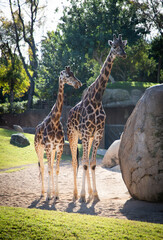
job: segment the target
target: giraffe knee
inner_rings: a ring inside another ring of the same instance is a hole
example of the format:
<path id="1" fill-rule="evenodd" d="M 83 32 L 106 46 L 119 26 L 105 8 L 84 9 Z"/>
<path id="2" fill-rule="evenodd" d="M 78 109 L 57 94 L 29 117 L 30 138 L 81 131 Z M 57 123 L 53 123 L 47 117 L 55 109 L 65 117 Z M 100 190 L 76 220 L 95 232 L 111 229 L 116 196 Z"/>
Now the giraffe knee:
<path id="1" fill-rule="evenodd" d="M 93 169 L 91 170 L 95 170 L 96 166 L 97 165 L 93 165 L 91 168 Z"/>
<path id="2" fill-rule="evenodd" d="M 88 166 L 87 165 L 83 165 L 84 170 L 87 170 L 88 168 Z"/>

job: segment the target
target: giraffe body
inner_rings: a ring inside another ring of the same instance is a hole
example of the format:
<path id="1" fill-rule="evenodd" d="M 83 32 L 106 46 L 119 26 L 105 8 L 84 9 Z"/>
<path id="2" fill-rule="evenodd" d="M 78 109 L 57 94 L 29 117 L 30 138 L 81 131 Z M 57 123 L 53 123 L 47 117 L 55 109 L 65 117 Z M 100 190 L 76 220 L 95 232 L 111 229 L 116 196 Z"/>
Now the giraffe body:
<path id="1" fill-rule="evenodd" d="M 76 155 L 78 139 L 79 137 L 82 141 L 83 149 L 83 155 L 82 159 L 83 171 L 82 188 L 80 198 L 81 201 L 85 201 L 85 179 L 87 176 L 89 198 L 89 202 L 93 197 L 94 201 L 98 201 L 99 199 L 96 187 L 95 175 L 96 161 L 96 156 L 97 150 L 103 135 L 104 128 L 106 115 L 102 105 L 102 97 L 107 84 L 114 60 L 116 56 L 126 57 L 126 52 L 125 54 L 124 48 L 127 42 L 128 41 L 122 41 L 120 34 L 118 39 L 114 36 L 113 42 L 109 41 L 111 48 L 110 52 L 105 61 L 101 70 L 100 74 L 94 83 L 93 82 L 87 90 L 81 101 L 75 106 L 71 109 L 69 115 L 67 125 L 67 133 L 70 145 L 72 156 L 72 162 L 74 174 L 74 200 L 78 199 L 77 182 L 76 178 L 77 174 L 77 162 Z M 90 165 L 92 176 L 93 191 L 90 184 L 89 167 L 89 157 L 91 146 L 93 147 L 92 156 L 90 161 Z"/>
<path id="2" fill-rule="evenodd" d="M 77 89 L 82 85 L 81 83 L 74 75 L 70 70 L 70 67 L 66 67 L 66 70 L 64 70 L 60 73 L 59 82 L 59 87 L 58 94 L 56 102 L 51 111 L 48 115 L 43 121 L 43 122 L 36 127 L 35 138 L 34 142 L 35 148 L 38 158 L 38 163 L 40 168 L 40 172 L 42 183 L 42 190 L 41 192 L 43 196 L 45 192 L 44 183 L 44 165 L 43 161 L 44 149 L 47 157 L 48 165 L 48 183 L 47 198 L 50 199 L 51 197 L 51 181 L 52 183 L 53 194 L 56 200 L 58 197 L 58 184 L 59 166 L 61 155 L 62 157 L 64 142 L 64 134 L 62 124 L 60 120 L 62 110 L 64 94 L 64 84 L 66 83 L 72 86 Z M 56 176 L 56 185 L 54 189 L 53 166 L 55 156 L 56 154 L 56 170 L 55 168 Z"/>

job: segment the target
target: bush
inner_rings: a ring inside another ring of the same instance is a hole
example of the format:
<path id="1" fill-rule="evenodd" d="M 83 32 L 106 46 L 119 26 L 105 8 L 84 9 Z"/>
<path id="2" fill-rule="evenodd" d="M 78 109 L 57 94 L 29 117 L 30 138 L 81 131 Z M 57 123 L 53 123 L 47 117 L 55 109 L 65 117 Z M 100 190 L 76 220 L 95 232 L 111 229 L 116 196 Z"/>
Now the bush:
<path id="1" fill-rule="evenodd" d="M 110 81 L 107 85 L 107 88 L 112 89 L 125 89 L 129 91 L 131 91 L 131 90 L 136 88 L 137 89 L 144 91 L 148 88 L 155 85 L 159 85 L 157 83 L 147 82 L 133 82 L 121 81 L 117 81 L 119 82 L 110 83 Z"/>
<path id="2" fill-rule="evenodd" d="M 15 113 L 20 113 L 24 112 L 27 108 L 27 101 L 22 101 L 20 102 L 14 102 L 13 105 L 12 112 Z M 0 114 L 8 113 L 12 111 L 11 110 L 10 103 L 2 103 L 4 104 L 0 104 Z"/>

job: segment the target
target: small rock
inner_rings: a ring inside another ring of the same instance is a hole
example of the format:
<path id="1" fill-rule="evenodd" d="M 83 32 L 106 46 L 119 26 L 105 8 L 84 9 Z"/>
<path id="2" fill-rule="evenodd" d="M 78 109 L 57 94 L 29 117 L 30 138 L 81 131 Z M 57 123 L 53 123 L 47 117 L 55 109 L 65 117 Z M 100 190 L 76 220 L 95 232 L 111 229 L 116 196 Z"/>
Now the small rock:
<path id="1" fill-rule="evenodd" d="M 30 143 L 28 139 L 21 133 L 16 133 L 18 134 L 12 134 L 10 142 L 10 144 L 20 147 L 25 147 L 29 145 L 30 145 Z"/>
<path id="2" fill-rule="evenodd" d="M 21 126 L 17 125 L 13 125 L 14 130 L 22 133 L 24 132 Z"/>

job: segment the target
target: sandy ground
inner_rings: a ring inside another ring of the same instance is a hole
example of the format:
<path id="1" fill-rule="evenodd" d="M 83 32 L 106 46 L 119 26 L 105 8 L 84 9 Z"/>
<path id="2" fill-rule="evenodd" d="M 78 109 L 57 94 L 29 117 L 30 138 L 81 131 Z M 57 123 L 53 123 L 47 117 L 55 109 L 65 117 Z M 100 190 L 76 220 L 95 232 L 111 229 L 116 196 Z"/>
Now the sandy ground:
<path id="1" fill-rule="evenodd" d="M 78 201 L 74 202 L 72 201 L 73 193 L 73 173 L 71 163 L 67 162 L 61 162 L 60 166 L 59 183 L 59 199 L 56 203 L 53 199 L 47 202 L 45 198 L 40 198 L 41 184 L 39 177 L 39 172 L 37 164 L 31 165 L 22 170 L 10 173 L 4 173 L 0 172 L 0 206 L 9 206 L 29 208 L 34 208 L 76 213 L 94 215 L 124 219 L 137 220 L 158 223 L 163 223 L 163 204 L 159 203 L 152 203 L 141 201 L 137 201 L 131 198 L 123 181 L 118 167 L 110 169 L 103 168 L 101 165 L 101 160 L 99 160 L 96 169 L 96 174 L 97 188 L 100 199 L 100 201 L 96 203 L 91 202 L 89 203 L 81 203 Z M 79 194 L 81 189 L 82 167 L 80 164 L 78 175 L 78 188 Z M 45 166 L 45 176 L 46 190 L 47 188 L 47 163 Z"/>

